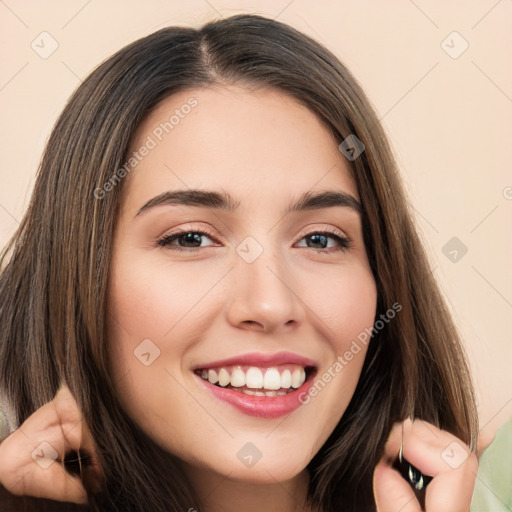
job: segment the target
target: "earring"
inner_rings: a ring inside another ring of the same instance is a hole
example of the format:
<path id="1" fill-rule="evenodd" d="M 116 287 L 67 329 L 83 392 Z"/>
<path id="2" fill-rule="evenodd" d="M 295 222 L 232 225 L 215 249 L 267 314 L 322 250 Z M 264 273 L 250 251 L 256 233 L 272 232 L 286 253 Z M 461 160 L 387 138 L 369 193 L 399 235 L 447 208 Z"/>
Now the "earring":
<path id="1" fill-rule="evenodd" d="M 425 503 L 425 496 L 426 488 L 433 478 L 433 476 L 425 475 L 409 462 L 405 458 L 403 455 L 403 423 L 402 425 L 402 435 L 401 444 L 398 456 L 393 465 L 394 468 L 398 470 L 401 475 L 409 484 L 412 488 L 423 510 L 424 509 Z"/>

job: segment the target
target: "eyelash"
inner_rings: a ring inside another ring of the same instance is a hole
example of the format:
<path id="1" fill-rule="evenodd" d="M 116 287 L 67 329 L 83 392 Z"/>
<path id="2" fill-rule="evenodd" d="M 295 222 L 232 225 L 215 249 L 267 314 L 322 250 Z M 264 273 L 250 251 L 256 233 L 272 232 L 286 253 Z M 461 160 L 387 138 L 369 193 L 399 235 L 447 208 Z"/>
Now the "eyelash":
<path id="1" fill-rule="evenodd" d="M 326 229 L 321 231 L 313 231 L 303 236 L 300 240 L 313 235 L 329 235 L 329 238 L 334 238 L 338 244 L 337 248 L 334 247 L 322 249 L 310 248 L 319 253 L 329 253 L 341 251 L 343 252 L 349 250 L 352 246 L 352 241 L 347 237 L 339 235 L 337 231 Z M 166 247 L 171 246 L 171 242 L 175 240 L 181 236 L 189 233 L 193 233 L 206 236 L 215 242 L 215 238 L 206 230 L 200 228 L 198 229 L 194 229 L 184 230 L 164 236 L 156 241 L 157 246 Z M 202 248 L 200 247 L 190 248 L 173 245 L 170 250 L 190 252 L 196 252 Z"/>

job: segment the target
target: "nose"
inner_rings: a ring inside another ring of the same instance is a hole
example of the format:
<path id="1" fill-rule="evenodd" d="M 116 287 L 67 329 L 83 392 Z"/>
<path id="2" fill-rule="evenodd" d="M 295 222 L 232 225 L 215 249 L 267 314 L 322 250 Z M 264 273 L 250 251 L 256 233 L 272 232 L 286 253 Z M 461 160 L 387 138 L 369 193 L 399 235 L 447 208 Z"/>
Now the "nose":
<path id="1" fill-rule="evenodd" d="M 267 333 L 288 332 L 302 323 L 304 316 L 304 305 L 300 297 L 299 283 L 284 259 L 276 256 L 270 256 L 264 251 L 255 261 L 249 263 L 238 257 L 231 275 L 233 292 L 227 314 L 229 322 L 236 327 L 248 330 L 259 331 Z"/>

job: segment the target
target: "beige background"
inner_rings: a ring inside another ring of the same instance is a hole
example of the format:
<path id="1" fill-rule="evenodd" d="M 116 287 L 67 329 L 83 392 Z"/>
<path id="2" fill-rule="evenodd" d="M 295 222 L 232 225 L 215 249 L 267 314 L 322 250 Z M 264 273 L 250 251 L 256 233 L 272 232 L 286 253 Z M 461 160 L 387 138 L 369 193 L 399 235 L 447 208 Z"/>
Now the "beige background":
<path id="1" fill-rule="evenodd" d="M 150 1 L 92 0 L 52 1 L 0 0 L 1 77 L 0 82 L 0 247 L 4 246 L 24 213 L 33 185 L 38 162 L 51 127 L 70 94 L 93 67 L 122 46 L 167 25 L 199 25 L 214 18 L 242 12 L 252 12 L 274 17 L 307 33 L 326 45 L 348 66 L 363 85 L 387 129 L 416 212 L 419 227 L 431 257 L 432 268 L 446 294 L 465 340 L 478 387 L 481 425 L 488 434 L 512 415 L 512 345 L 508 322 L 512 315 L 511 229 L 512 211 L 512 70 L 510 64 L 512 41 L 512 0 L 451 1 L 394 0 L 390 1 L 244 1 L 238 0 Z M 468 248 L 468 252 L 454 263 L 443 252 L 443 247 L 454 236 Z M 50 55 L 44 55 L 57 44 L 58 48 Z"/>

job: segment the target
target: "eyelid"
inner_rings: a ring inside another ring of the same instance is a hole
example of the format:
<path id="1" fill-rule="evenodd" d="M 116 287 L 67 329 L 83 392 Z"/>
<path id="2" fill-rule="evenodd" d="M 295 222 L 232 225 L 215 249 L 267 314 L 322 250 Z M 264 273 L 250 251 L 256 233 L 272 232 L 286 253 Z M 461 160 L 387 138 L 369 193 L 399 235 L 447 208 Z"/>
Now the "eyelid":
<path id="1" fill-rule="evenodd" d="M 180 225 L 174 228 L 167 229 L 157 238 L 160 238 L 164 236 L 171 235 L 183 232 L 203 231 L 206 232 L 211 233 L 211 236 L 214 236 L 212 231 L 206 223 L 190 221 Z"/>
<path id="2" fill-rule="evenodd" d="M 299 240 L 303 238 L 305 236 L 307 236 L 311 234 L 324 232 L 325 233 L 330 233 L 338 236 L 342 238 L 350 239 L 343 231 L 338 228 L 331 226 L 323 226 L 319 227 L 314 227 L 310 229 L 299 236 Z"/>
<path id="3" fill-rule="evenodd" d="M 199 228 L 196 226 L 188 225 L 184 225 L 176 230 L 162 235 L 156 238 L 158 239 L 165 238 L 163 237 L 171 236 L 185 232 L 203 232 L 209 236 L 213 239 L 217 238 L 209 229 L 202 226 Z M 298 239 L 300 239 L 310 234 L 322 231 L 327 232 L 338 235 L 345 238 L 349 238 L 341 229 L 330 226 L 324 226 L 322 227 L 311 228 L 301 234 Z"/>

